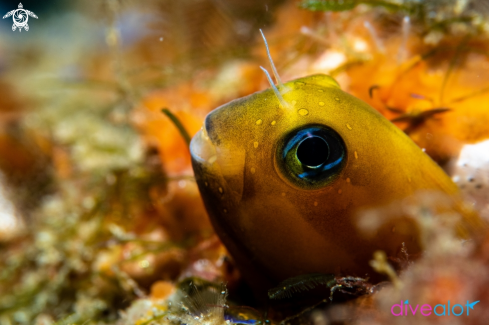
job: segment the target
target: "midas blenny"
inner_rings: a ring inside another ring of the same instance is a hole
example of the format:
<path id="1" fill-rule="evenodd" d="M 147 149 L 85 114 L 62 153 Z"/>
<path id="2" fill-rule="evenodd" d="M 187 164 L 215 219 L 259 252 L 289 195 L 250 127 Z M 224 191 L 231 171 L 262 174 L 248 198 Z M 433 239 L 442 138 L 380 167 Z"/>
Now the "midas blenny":
<path id="1" fill-rule="evenodd" d="M 424 189 L 437 190 L 450 195 L 456 194 L 459 190 L 444 171 L 399 129 L 366 103 L 341 90 L 334 78 L 319 74 L 294 80 L 266 90 L 235 100 L 216 109 L 207 115 L 202 130 L 195 135 L 190 146 L 194 173 L 204 202 L 216 232 L 249 282 L 263 292 L 289 278 L 309 273 L 330 273 L 341 275 L 377 277 L 369 264 L 375 250 L 384 250 L 388 256 L 396 256 L 403 242 L 410 253 L 420 252 L 417 227 L 401 219 L 392 221 L 381 228 L 373 238 L 365 238 L 355 224 L 361 209 L 383 206 Z"/>

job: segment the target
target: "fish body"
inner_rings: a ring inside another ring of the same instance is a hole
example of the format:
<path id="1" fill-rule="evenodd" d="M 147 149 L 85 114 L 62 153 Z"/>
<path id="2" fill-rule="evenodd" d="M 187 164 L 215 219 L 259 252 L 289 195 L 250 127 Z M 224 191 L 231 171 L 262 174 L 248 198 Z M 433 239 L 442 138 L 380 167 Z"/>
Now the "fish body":
<path id="1" fill-rule="evenodd" d="M 418 231 L 414 223 L 402 218 L 387 222 L 372 238 L 363 236 L 357 226 L 358 214 L 365 209 L 382 206 L 407 197 L 420 190 L 435 190 L 452 195 L 458 192 L 457 187 L 438 165 L 413 143 L 409 137 L 366 103 L 342 91 L 334 79 L 325 75 L 314 75 L 285 83 L 282 89 L 283 97 L 288 107 L 283 107 L 271 88 L 230 102 L 209 113 L 202 128 L 191 141 L 191 157 L 197 183 L 214 228 L 246 278 L 264 291 L 286 279 L 303 274 L 324 273 L 377 277 L 369 264 L 374 251 L 383 250 L 390 256 L 396 256 L 403 242 L 411 253 L 419 252 Z M 313 150 L 304 154 L 299 151 L 309 149 Z"/>

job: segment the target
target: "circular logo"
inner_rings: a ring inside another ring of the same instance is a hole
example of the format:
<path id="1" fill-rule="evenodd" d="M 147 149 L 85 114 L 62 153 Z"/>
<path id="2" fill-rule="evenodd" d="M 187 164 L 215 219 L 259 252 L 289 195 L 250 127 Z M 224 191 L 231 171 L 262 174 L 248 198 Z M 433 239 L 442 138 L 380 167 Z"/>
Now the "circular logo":
<path id="1" fill-rule="evenodd" d="M 18 26 L 20 27 L 26 25 L 28 20 L 28 15 L 25 10 L 21 9 L 17 9 L 13 16 L 14 23 Z"/>

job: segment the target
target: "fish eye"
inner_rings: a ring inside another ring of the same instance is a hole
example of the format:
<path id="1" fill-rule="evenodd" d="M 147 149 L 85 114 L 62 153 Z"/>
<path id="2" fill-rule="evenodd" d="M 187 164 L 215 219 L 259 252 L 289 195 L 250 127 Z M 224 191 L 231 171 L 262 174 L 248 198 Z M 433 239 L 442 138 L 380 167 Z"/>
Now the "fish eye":
<path id="1" fill-rule="evenodd" d="M 331 128 L 323 125 L 307 125 L 293 131 L 286 135 L 281 141 L 278 146 L 276 157 L 276 161 L 280 174 L 295 185 L 307 189 L 316 189 L 327 185 L 333 181 L 339 174 L 345 165 L 346 159 L 346 147 L 343 140 L 338 133 Z"/>
<path id="2" fill-rule="evenodd" d="M 319 136 L 310 135 L 304 139 L 300 142 L 297 148 L 296 155 L 297 159 L 305 166 L 309 168 L 319 168 L 326 162 L 329 155 L 329 148 L 328 144 L 325 139 Z"/>

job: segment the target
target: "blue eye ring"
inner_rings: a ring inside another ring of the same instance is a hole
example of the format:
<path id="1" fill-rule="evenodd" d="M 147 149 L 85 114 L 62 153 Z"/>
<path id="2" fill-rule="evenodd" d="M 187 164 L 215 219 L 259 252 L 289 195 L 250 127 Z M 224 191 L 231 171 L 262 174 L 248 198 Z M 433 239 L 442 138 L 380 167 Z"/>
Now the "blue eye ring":
<path id="1" fill-rule="evenodd" d="M 317 189 L 328 185 L 338 176 L 345 165 L 347 160 L 346 147 L 340 135 L 331 128 L 324 125 L 316 124 L 303 126 L 288 133 L 279 143 L 277 147 L 276 162 L 280 174 L 288 181 L 294 185 L 306 189 Z"/>

